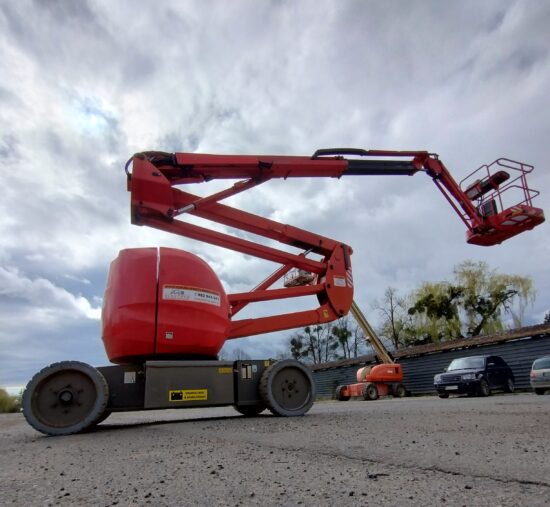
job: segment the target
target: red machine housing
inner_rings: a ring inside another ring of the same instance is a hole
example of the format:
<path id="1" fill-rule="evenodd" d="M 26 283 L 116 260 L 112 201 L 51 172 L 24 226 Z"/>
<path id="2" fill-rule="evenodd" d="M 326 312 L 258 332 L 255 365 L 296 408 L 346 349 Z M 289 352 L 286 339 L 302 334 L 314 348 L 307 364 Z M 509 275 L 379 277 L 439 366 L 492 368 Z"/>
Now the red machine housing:
<path id="1" fill-rule="evenodd" d="M 361 368 L 357 371 L 356 376 L 358 382 L 399 382 L 403 380 L 403 371 L 401 365 L 394 363 L 382 364 L 371 366 L 366 366 Z"/>
<path id="2" fill-rule="evenodd" d="M 148 359 L 168 357 L 173 358 L 194 358 L 215 359 L 227 337 L 230 323 L 228 298 L 219 279 L 207 263 L 195 255 L 188 252 L 167 248 L 139 248 L 122 250 L 111 265 L 105 295 L 102 319 L 102 337 L 109 360 L 116 363 L 133 363 Z"/>

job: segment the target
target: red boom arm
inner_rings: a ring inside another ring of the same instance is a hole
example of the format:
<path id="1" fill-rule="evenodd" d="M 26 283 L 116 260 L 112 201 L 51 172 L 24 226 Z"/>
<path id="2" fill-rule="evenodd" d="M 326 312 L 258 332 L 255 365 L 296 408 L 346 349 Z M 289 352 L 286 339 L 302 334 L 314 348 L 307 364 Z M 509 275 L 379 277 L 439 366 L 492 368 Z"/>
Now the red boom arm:
<path id="1" fill-rule="evenodd" d="M 229 295 L 232 317 L 250 302 L 316 295 L 320 304 L 316 309 L 267 317 L 232 321 L 229 339 L 330 321 L 348 313 L 352 302 L 353 288 L 350 257 L 352 252 L 350 247 L 334 240 L 218 203 L 223 199 L 275 178 L 304 177 L 340 177 L 350 175 L 412 175 L 421 170 L 430 175 L 468 228 L 468 243 L 487 246 L 499 243 L 544 221 L 543 210 L 532 207 L 531 198 L 539 194 L 527 187 L 524 175 L 532 170 L 531 166 L 509 162 L 505 167 L 521 174 L 503 187 L 499 186 L 508 178 L 491 174 L 490 166 L 484 166 L 470 176 L 485 168 L 488 174 L 462 190 L 436 155 L 423 151 L 383 151 L 352 149 L 317 150 L 312 157 L 292 156 L 218 155 L 183 153 L 146 152 L 133 155 L 133 173 L 128 173 L 128 187 L 131 192 L 132 222 L 138 225 L 146 225 L 281 264 L 280 268 L 249 292 Z M 298 255 L 182 221 L 175 218 L 187 213 L 303 249 L 303 253 Z M 183 184 L 207 182 L 214 179 L 242 179 L 230 188 L 202 198 L 173 187 Z M 293 268 L 316 274 L 307 285 L 273 289 L 269 288 Z M 524 193 L 524 200 L 510 208 L 503 209 L 502 196 L 505 190 L 521 188 Z M 305 257 L 310 253 L 321 255 L 321 261 Z M 357 158 L 343 158 L 350 154 Z"/>

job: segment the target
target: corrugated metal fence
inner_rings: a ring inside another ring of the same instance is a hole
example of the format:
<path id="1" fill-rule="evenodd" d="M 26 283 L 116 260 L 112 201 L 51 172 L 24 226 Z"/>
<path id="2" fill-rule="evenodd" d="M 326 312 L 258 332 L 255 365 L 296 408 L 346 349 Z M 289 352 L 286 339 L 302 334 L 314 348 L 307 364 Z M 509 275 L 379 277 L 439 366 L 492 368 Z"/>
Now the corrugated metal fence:
<path id="1" fill-rule="evenodd" d="M 484 338 L 482 344 L 473 340 L 470 346 L 468 340 L 457 340 L 454 348 L 452 342 L 448 342 L 441 346 L 445 350 L 438 350 L 437 346 L 431 347 L 429 352 L 414 353 L 414 347 L 405 352 L 396 360 L 403 366 L 406 389 L 413 394 L 417 394 L 434 392 L 433 385 L 433 379 L 434 375 L 443 371 L 454 358 L 477 355 L 497 355 L 503 358 L 513 370 L 516 380 L 516 387 L 520 389 L 530 388 L 529 374 L 532 363 L 535 359 L 544 355 L 550 355 L 550 334 L 548 330 L 539 326 L 538 332 L 527 333 L 533 328 L 526 328 L 526 333 L 522 334 L 519 330 L 515 331 L 511 337 L 503 336 Z M 362 358 L 313 366 L 313 374 L 316 385 L 318 398 L 332 398 L 338 385 L 356 382 L 355 374 L 358 368 L 365 364 L 374 363 L 372 356 L 363 356 Z"/>

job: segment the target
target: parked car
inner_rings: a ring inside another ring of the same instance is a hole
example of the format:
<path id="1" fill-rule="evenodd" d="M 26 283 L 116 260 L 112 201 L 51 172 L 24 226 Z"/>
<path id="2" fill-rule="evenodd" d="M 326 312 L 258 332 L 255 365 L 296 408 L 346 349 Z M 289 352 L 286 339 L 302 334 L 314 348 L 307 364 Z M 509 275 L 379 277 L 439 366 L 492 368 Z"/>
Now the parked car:
<path id="1" fill-rule="evenodd" d="M 434 385 L 440 398 L 448 398 L 450 394 L 467 394 L 483 396 L 489 396 L 493 390 L 499 389 L 509 393 L 513 393 L 515 379 L 512 370 L 500 356 L 473 356 L 454 359 L 443 373 L 434 376 Z"/>
<path id="2" fill-rule="evenodd" d="M 545 356 L 535 360 L 533 363 L 530 375 L 530 383 L 536 394 L 540 395 L 544 394 L 545 391 L 550 389 L 550 356 Z"/>

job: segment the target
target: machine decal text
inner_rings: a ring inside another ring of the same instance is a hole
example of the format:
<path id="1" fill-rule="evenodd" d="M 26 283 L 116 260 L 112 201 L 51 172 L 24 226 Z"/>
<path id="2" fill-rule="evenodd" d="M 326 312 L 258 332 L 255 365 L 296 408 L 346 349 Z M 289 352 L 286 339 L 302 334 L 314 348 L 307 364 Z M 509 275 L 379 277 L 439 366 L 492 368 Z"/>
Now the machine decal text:
<path id="1" fill-rule="evenodd" d="M 221 306 L 221 298 L 219 293 L 211 290 L 187 286 L 171 285 L 164 285 L 162 296 L 164 300 L 186 301 L 202 303 L 218 306 Z"/>

